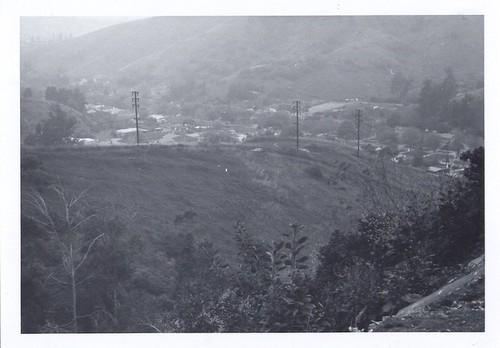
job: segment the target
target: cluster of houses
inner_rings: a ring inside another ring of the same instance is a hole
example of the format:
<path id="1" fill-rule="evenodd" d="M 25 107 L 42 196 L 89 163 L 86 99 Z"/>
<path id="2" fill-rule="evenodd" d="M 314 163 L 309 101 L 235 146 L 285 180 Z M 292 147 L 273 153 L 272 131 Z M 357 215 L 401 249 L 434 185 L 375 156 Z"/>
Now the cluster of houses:
<path id="1" fill-rule="evenodd" d="M 208 122 L 201 124 L 193 124 L 196 122 L 187 122 L 181 118 L 181 115 L 167 116 L 159 114 L 152 114 L 148 116 L 139 118 L 139 130 L 141 142 L 153 144 L 166 144 L 170 145 L 175 144 L 194 145 L 205 140 L 207 132 L 215 132 L 225 134 L 224 138 L 229 139 L 233 142 L 240 142 L 246 139 L 248 133 L 239 131 L 228 126 L 219 124 L 216 128 Z M 87 113 L 91 115 L 100 112 L 104 112 L 113 115 L 123 116 L 124 123 L 122 125 L 128 124 L 127 127 L 111 130 L 111 139 L 101 140 L 90 138 L 83 138 L 79 139 L 80 143 L 84 145 L 119 145 L 128 144 L 135 142 L 137 130 L 135 124 L 135 119 L 130 111 L 126 111 L 121 109 L 100 104 L 94 104 L 90 103 L 86 105 Z"/>
<path id="2" fill-rule="evenodd" d="M 194 145 L 206 140 L 208 134 L 224 134 L 224 139 L 229 139 L 233 142 L 242 142 L 250 135 L 254 136 L 265 135 L 280 136 L 282 132 L 278 129 L 253 129 L 237 130 L 234 126 L 222 125 L 220 123 L 216 126 L 206 122 L 199 124 L 183 121 L 179 114 L 172 117 L 158 114 L 151 114 L 145 119 L 140 120 L 139 125 L 142 142 L 156 144 L 174 145 L 172 144 Z M 413 150 L 401 144 L 395 153 L 391 154 L 393 162 L 402 163 L 415 163 L 414 159 L 418 156 L 421 161 L 421 166 L 425 166 L 429 173 L 445 173 L 452 176 L 462 175 L 465 167 L 457 151 L 441 149 L 423 149 Z M 114 138 L 101 142 L 91 138 L 79 139 L 83 144 L 90 145 L 106 143 L 111 145 L 126 144 L 135 141 L 136 130 L 134 119 L 130 119 L 131 127 L 118 129 L 113 132 Z M 122 114 L 126 111 L 116 108 L 98 104 L 86 104 L 87 112 L 91 114 L 100 111 L 116 115 Z M 385 149 L 374 139 L 362 141 L 362 147 L 364 151 L 378 153 Z M 444 142 L 448 142 L 453 138 L 454 134 L 439 134 Z M 259 112 L 273 113 L 277 111 L 273 107 Z M 302 134 L 306 136 L 315 136 L 312 134 Z M 329 109 L 334 106 L 326 105 Z M 321 134 L 316 136 L 321 138 Z"/>
<path id="3" fill-rule="evenodd" d="M 109 113 L 113 115 L 117 115 L 123 112 L 124 110 L 114 107 L 108 107 L 104 105 L 100 104 L 86 104 L 85 106 L 88 114 L 93 114 L 99 111 Z"/>
<path id="4" fill-rule="evenodd" d="M 462 175 L 466 165 L 460 158 L 460 153 L 456 151 L 441 149 L 422 149 L 424 148 L 412 149 L 403 145 L 399 145 L 397 151 L 391 154 L 391 160 L 396 163 L 416 164 L 415 158 L 417 157 L 421 159 L 420 166 L 424 167 L 429 173 L 438 174 L 446 174 L 452 176 L 458 176 Z M 375 145 L 371 143 L 365 144 L 361 147 L 364 151 L 369 152 L 374 154 L 378 154 L 386 149 L 385 147 Z"/>

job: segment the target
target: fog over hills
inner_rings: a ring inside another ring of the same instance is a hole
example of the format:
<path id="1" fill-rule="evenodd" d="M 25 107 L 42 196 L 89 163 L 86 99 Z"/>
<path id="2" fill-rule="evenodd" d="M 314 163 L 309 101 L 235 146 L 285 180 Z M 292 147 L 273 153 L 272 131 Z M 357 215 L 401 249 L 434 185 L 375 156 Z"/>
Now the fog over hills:
<path id="1" fill-rule="evenodd" d="M 20 18 L 20 39 L 24 42 L 35 42 L 51 40 L 56 40 L 79 36 L 110 26 L 120 23 L 138 19 L 143 17 L 109 17 L 105 16 L 83 17 L 57 16 L 26 16 Z"/>
<path id="2" fill-rule="evenodd" d="M 90 78 L 100 74 L 124 87 L 133 88 L 146 82 L 149 88 L 160 87 L 168 88 L 191 79 L 205 84 L 210 97 L 221 97 L 231 84 L 248 84 L 257 93 L 290 98 L 300 95 L 329 99 L 383 97 L 390 95 L 389 87 L 392 74 L 399 72 L 415 80 L 414 88 L 420 88 L 424 78 L 441 79 L 447 66 L 452 68 L 458 81 L 472 85 L 483 78 L 484 43 L 481 16 L 319 16 L 315 17 L 156 17 L 119 24 L 68 40 L 34 48 L 27 47 L 22 50 L 22 83 L 35 78 L 49 81 L 56 74 L 63 74 L 73 78 Z"/>

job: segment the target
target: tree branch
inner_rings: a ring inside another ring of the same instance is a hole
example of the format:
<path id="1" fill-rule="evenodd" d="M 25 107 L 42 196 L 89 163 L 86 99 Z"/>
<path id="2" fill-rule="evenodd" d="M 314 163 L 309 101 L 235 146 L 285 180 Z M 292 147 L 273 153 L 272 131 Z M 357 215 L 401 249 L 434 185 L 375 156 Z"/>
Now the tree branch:
<path id="1" fill-rule="evenodd" d="M 35 218 L 34 216 L 30 216 L 35 222 L 39 223 L 44 226 L 49 233 L 56 233 L 57 230 L 53 221 L 49 213 L 48 208 L 46 204 L 44 199 L 39 192 L 32 188 L 32 192 L 27 195 L 31 198 L 27 201 L 40 215 L 48 221 L 44 222 L 39 219 Z"/>
<path id="2" fill-rule="evenodd" d="M 84 256 L 78 265 L 75 267 L 74 272 L 76 272 L 79 268 L 85 261 L 94 243 L 100 238 L 104 235 L 104 233 L 100 234 L 100 235 L 93 239 L 88 248 Z"/>
<path id="3" fill-rule="evenodd" d="M 65 282 L 53 276 L 52 273 L 51 273 L 48 278 L 49 280 L 49 278 L 54 280 L 59 283 L 66 285 L 68 285 L 71 283 Z"/>
<path id="4" fill-rule="evenodd" d="M 74 204 L 75 204 L 82 198 L 86 195 L 86 193 L 89 189 L 91 187 L 89 187 L 85 189 L 77 196 L 73 196 L 69 204 L 70 209 Z"/>
<path id="5" fill-rule="evenodd" d="M 90 275 L 81 281 L 75 284 L 75 286 L 78 286 L 83 283 L 90 279 L 92 276 L 93 275 Z"/>
<path id="6" fill-rule="evenodd" d="M 60 178 L 58 178 L 58 184 L 51 185 L 51 189 L 56 192 L 62 201 L 63 201 L 65 210 L 65 219 L 68 225 L 70 224 L 70 218 L 68 202 L 67 203 L 66 194 L 64 188 L 60 180 Z"/>
<path id="7" fill-rule="evenodd" d="M 140 323 L 142 324 L 149 327 L 153 328 L 153 329 L 157 331 L 155 332 L 162 333 L 162 331 L 157 328 L 157 327 L 150 323 L 148 323 L 143 321 L 143 322 Z"/>
<path id="8" fill-rule="evenodd" d="M 97 214 L 93 214 L 89 216 L 88 216 L 79 222 L 74 226 L 70 228 L 71 232 L 74 228 L 75 229 L 80 225 L 84 223 L 88 220 L 96 216 L 97 216 Z"/>

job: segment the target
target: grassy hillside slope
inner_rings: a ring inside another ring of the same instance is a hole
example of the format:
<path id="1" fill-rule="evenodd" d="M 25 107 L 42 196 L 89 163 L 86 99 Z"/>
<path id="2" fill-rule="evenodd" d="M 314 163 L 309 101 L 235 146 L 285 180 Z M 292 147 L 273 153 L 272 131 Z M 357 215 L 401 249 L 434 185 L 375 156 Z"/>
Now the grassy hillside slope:
<path id="1" fill-rule="evenodd" d="M 160 239 L 162 234 L 192 233 L 198 241 L 207 237 L 227 256 L 234 255 L 233 227 L 237 221 L 243 221 L 249 231 L 263 240 L 277 239 L 294 221 L 303 224 L 310 241 L 310 252 L 324 244 L 333 229 L 346 230 L 372 202 L 362 183 L 370 181 L 373 187 L 384 187 L 375 174 L 378 158 L 354 158 L 352 150 L 329 144 L 308 144 L 311 152 L 296 152 L 292 141 L 280 143 L 261 143 L 212 148 L 158 147 L 66 148 L 22 148 L 22 158 L 35 157 L 42 161 L 47 183 L 38 187 L 42 194 L 50 195 L 47 184 L 59 180 L 72 192 L 79 192 L 88 188 L 87 197 L 89 204 L 105 215 L 117 211 L 129 217 L 130 232 L 141 237 L 148 243 Z M 388 163 L 387 175 L 396 196 L 413 190 L 419 192 L 431 190 L 432 181 L 426 172 Z M 34 184 L 25 176 L 22 185 L 22 193 L 26 192 Z M 252 151 L 255 146 L 263 147 L 263 151 Z M 190 212 L 192 218 L 181 218 Z"/>

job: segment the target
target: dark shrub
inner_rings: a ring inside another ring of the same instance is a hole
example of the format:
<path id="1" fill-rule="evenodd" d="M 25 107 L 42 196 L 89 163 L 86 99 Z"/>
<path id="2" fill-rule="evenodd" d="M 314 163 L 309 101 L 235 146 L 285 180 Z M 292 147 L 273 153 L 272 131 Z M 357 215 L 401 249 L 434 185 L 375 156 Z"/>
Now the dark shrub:
<path id="1" fill-rule="evenodd" d="M 318 180 L 322 180 L 324 176 L 323 172 L 320 165 L 316 164 L 314 164 L 310 166 L 306 168 L 305 167 L 305 172 L 311 176 L 313 178 Z"/>

